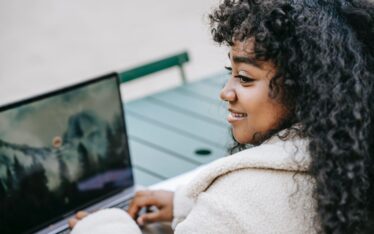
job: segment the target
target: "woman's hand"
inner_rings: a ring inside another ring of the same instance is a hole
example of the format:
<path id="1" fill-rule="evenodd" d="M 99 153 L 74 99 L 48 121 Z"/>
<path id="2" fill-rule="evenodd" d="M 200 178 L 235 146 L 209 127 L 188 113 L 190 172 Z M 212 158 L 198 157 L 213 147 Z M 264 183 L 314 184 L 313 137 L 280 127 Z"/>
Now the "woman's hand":
<path id="1" fill-rule="evenodd" d="M 148 191 L 140 191 L 136 193 L 129 207 L 128 212 L 131 217 L 136 220 L 139 225 L 143 225 L 146 223 L 161 221 L 172 221 L 173 215 L 173 199 L 174 193 L 166 191 Z M 90 214 L 90 213 L 84 211 L 80 211 L 76 213 L 74 218 L 69 219 L 68 223 L 70 228 L 73 229 L 76 224 L 81 220 Z M 137 217 L 139 212 L 142 208 L 149 208 L 151 207 L 155 207 L 158 209 L 151 212 L 143 214 Z"/>
<path id="2" fill-rule="evenodd" d="M 76 213 L 74 218 L 69 219 L 68 224 L 70 229 L 74 229 L 73 228 L 78 222 L 78 221 L 82 219 L 88 215 L 89 215 L 89 213 L 84 211 L 80 211 Z"/>
<path id="3" fill-rule="evenodd" d="M 173 215 L 173 200 L 174 194 L 173 192 L 158 190 L 156 191 L 146 190 L 137 192 L 129 207 L 128 212 L 131 217 L 136 220 L 139 225 L 143 225 L 146 223 L 150 223 L 160 221 L 172 221 Z M 142 208 L 149 208 L 154 207 L 158 208 L 149 213 L 141 214 L 138 218 L 137 216 L 139 212 Z"/>

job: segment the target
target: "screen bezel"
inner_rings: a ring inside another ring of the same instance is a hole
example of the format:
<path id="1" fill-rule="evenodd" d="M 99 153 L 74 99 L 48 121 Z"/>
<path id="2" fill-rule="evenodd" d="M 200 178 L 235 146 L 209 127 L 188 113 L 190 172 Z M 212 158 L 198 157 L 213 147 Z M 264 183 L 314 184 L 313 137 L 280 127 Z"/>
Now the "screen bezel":
<path id="1" fill-rule="evenodd" d="M 108 74 L 74 84 L 66 86 L 65 87 L 48 92 L 28 98 L 0 106 L 0 113 L 8 110 L 16 108 L 39 101 L 77 89 L 81 88 L 88 85 L 102 81 L 108 79 L 115 79 L 117 87 L 117 93 L 120 103 L 120 107 L 124 134 L 126 139 L 128 139 L 125 117 L 124 109 L 124 105 L 122 101 L 120 89 L 120 80 L 118 74 L 114 72 Z M 77 211 L 88 207 L 92 205 L 124 191 L 134 186 L 135 185 L 131 159 L 129 147 L 129 141 L 123 142 L 124 146 L 129 158 L 129 169 L 131 177 L 131 185 L 128 187 L 120 188 L 116 190 L 110 191 L 109 193 L 96 198 L 80 206 L 75 208 L 74 210 L 70 210 L 60 216 L 54 217 L 44 223 L 38 224 L 28 230 L 25 230 L 25 233 L 32 233 L 42 229 L 56 222 Z"/>

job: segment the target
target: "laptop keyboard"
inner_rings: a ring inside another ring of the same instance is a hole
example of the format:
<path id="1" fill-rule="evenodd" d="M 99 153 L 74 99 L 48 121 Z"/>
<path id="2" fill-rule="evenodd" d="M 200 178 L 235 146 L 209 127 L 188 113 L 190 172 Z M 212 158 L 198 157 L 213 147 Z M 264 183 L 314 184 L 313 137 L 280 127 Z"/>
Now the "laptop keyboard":
<path id="1" fill-rule="evenodd" d="M 70 233 L 70 229 L 68 228 L 64 230 L 57 233 L 55 234 L 69 234 Z"/>
<path id="2" fill-rule="evenodd" d="M 111 207 L 112 208 L 118 208 L 122 209 L 127 210 L 129 206 L 130 200 L 126 200 L 124 201 L 123 201 Z"/>

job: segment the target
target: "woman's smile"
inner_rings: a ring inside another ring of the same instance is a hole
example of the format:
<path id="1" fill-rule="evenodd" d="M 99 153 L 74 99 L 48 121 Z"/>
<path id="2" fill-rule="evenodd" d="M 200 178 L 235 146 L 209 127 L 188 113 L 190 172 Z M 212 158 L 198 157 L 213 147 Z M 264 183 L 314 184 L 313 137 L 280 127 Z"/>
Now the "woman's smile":
<path id="1" fill-rule="evenodd" d="M 238 121 L 240 121 L 246 119 L 248 115 L 245 113 L 240 112 L 232 110 L 233 109 L 229 109 L 229 113 L 230 112 L 227 118 L 227 121 L 232 124 Z"/>

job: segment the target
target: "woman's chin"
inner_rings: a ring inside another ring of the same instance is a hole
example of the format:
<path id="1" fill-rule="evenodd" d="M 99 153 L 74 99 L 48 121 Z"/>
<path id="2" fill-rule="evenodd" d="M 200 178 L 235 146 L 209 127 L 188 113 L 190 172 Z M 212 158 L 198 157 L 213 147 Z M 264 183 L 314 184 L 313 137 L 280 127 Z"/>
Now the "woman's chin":
<path id="1" fill-rule="evenodd" d="M 243 135 L 239 134 L 235 134 L 235 133 L 234 131 L 233 136 L 236 142 L 238 142 L 240 144 L 251 144 L 252 137 L 250 137 Z"/>

